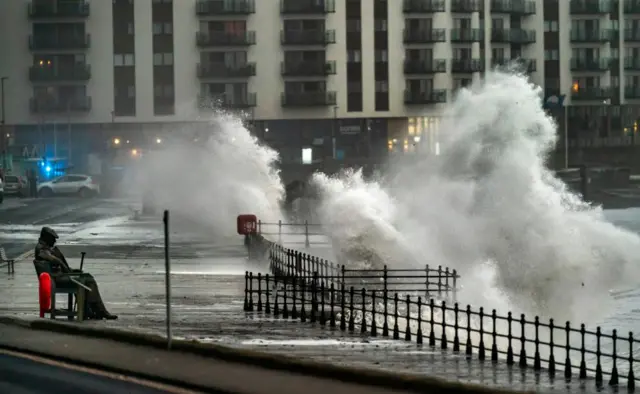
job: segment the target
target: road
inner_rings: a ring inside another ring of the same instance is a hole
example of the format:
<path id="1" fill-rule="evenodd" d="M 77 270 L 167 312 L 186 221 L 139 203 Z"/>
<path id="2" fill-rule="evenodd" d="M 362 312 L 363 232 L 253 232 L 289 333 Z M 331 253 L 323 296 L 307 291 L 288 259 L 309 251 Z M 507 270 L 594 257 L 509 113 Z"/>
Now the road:
<path id="1" fill-rule="evenodd" d="M 516 371 L 505 364 L 467 362 L 465 358 L 409 343 L 356 335 L 345 335 L 339 331 L 258 314 L 243 312 L 244 271 L 262 272 L 266 266 L 247 261 L 241 238 L 234 236 L 227 239 L 210 239 L 205 231 L 191 231 L 172 218 L 171 242 L 173 331 L 176 337 L 223 344 L 227 346 L 256 349 L 338 364 L 441 377 L 454 381 L 475 383 L 495 387 L 516 387 L 520 389 L 542 389 L 546 392 L 566 392 L 568 388 L 580 392 L 591 392 L 594 388 L 590 383 L 549 379 L 547 374 L 535 374 L 533 370 Z M 0 211 L 0 244 L 9 245 L 14 257 L 32 248 L 41 224 L 52 225 L 61 235 L 61 248 L 72 266 L 78 266 L 80 252 L 87 252 L 85 268 L 97 278 L 108 308 L 121 317 L 116 322 L 89 321 L 82 324 L 120 328 L 158 334 L 164 333 L 165 313 L 163 234 L 161 217 L 133 220 L 128 203 L 109 200 L 46 200 L 27 202 L 25 206 Z M 37 308 L 37 284 L 30 258 L 26 258 L 16 264 L 16 274 L 12 277 L 0 271 L 0 314 L 35 319 Z M 56 207 L 77 207 L 64 214 L 41 220 L 42 212 L 55 211 Z"/>
<path id="2" fill-rule="evenodd" d="M 15 394 L 57 394 L 80 393 L 110 394 L 117 393 L 140 394 L 189 393 L 194 392 L 182 389 L 117 374 L 107 373 L 88 368 L 75 366 L 38 357 L 0 350 L 0 392 Z"/>

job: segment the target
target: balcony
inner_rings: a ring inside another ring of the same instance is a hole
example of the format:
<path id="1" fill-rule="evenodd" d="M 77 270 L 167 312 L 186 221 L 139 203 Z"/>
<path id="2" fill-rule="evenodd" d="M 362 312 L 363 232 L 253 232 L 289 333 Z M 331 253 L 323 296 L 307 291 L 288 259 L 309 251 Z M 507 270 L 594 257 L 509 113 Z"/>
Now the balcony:
<path id="1" fill-rule="evenodd" d="M 444 0 L 403 0 L 403 13 L 431 13 L 444 12 L 446 11 L 445 2 Z"/>
<path id="2" fill-rule="evenodd" d="M 519 16 L 534 15 L 536 12 L 536 5 L 534 1 L 518 0 L 491 0 L 490 7 L 490 13 L 499 13 L 508 14 L 516 16 L 521 15 Z"/>
<path id="3" fill-rule="evenodd" d="M 215 63 L 200 64 L 197 65 L 197 74 L 199 78 L 248 78 L 256 75 L 256 67 L 255 63 L 248 63 L 240 65 L 230 65 L 223 63 Z"/>
<path id="4" fill-rule="evenodd" d="M 614 5 L 611 1 L 605 0 L 570 0 L 570 14 L 594 15 L 611 13 L 614 9 Z"/>
<path id="5" fill-rule="evenodd" d="M 498 43 L 504 43 L 517 44 L 521 45 L 535 43 L 536 39 L 536 35 L 534 30 L 514 29 L 491 29 L 491 42 Z"/>
<path id="6" fill-rule="evenodd" d="M 305 15 L 318 14 L 320 15 L 335 12 L 335 5 L 334 0 L 281 0 L 281 14 L 307 14 Z"/>
<path id="7" fill-rule="evenodd" d="M 586 88 L 581 88 L 577 91 L 573 91 L 571 94 L 571 99 L 577 101 L 603 101 L 611 98 L 612 94 L 612 88 L 592 87 L 588 87 Z"/>
<path id="8" fill-rule="evenodd" d="M 198 46 L 202 48 L 222 46 L 248 46 L 256 44 L 256 35 L 254 31 L 248 31 L 243 33 L 212 32 L 205 33 L 201 32 L 196 33 L 196 42 Z"/>
<path id="9" fill-rule="evenodd" d="M 451 69 L 452 73 L 471 73 L 480 72 L 484 70 L 484 61 L 480 59 L 453 59 L 451 65 Z"/>
<path id="10" fill-rule="evenodd" d="M 468 42 L 466 43 L 473 42 L 478 42 L 482 41 L 484 36 L 484 32 L 480 29 L 461 29 L 457 28 L 455 29 L 451 29 L 451 42 Z"/>
<path id="11" fill-rule="evenodd" d="M 640 99 L 640 87 L 630 86 L 626 86 L 624 89 L 624 98 L 627 99 Z"/>
<path id="12" fill-rule="evenodd" d="M 615 31 L 610 29 L 604 29 L 582 30 L 575 30 L 571 29 L 570 38 L 571 42 L 579 42 L 586 43 L 591 42 L 595 43 L 600 42 L 607 42 L 613 40 L 615 36 Z"/>
<path id="13" fill-rule="evenodd" d="M 451 0 L 451 12 L 456 13 L 469 13 L 478 12 L 482 11 L 483 7 L 483 1 L 477 0 Z"/>
<path id="14" fill-rule="evenodd" d="M 624 32 L 624 40 L 628 42 L 640 42 L 640 29 L 625 29 Z"/>
<path id="15" fill-rule="evenodd" d="M 310 107 L 333 106 L 337 104 L 336 92 L 317 91 L 319 92 L 284 92 L 281 97 L 281 103 L 282 107 Z"/>
<path id="16" fill-rule="evenodd" d="M 404 103 L 407 105 L 423 105 L 428 104 L 447 103 L 447 91 L 443 89 L 444 90 L 419 91 L 404 90 Z"/>
<path id="17" fill-rule="evenodd" d="M 50 67 L 32 66 L 29 70 L 29 79 L 33 82 L 60 82 L 83 81 L 88 81 L 91 77 L 91 73 L 90 66 L 85 64 L 73 64 L 66 66 L 61 66 L 56 68 Z"/>
<path id="18" fill-rule="evenodd" d="M 281 73 L 283 76 L 296 77 L 306 77 L 317 76 L 322 77 L 336 74 L 336 63 L 333 61 L 322 61 L 318 60 L 316 61 L 301 61 L 297 62 L 287 61 L 281 63 Z"/>
<path id="19" fill-rule="evenodd" d="M 440 73 L 447 73 L 446 60 L 442 59 L 437 60 L 405 60 L 404 65 L 404 73 L 407 75 L 431 74 Z"/>
<path id="20" fill-rule="evenodd" d="M 30 98 L 30 109 L 32 113 L 43 114 L 77 112 L 89 112 L 92 108 L 91 97 L 85 96 L 81 96 L 65 99 L 54 99 L 49 97 L 37 98 Z"/>
<path id="21" fill-rule="evenodd" d="M 53 36 L 40 36 L 34 37 L 32 34 L 29 38 L 29 47 L 31 51 L 42 50 L 87 50 L 90 46 L 90 35 L 86 34 L 86 35 Z"/>
<path id="22" fill-rule="evenodd" d="M 215 16 L 238 15 L 249 15 L 255 13 L 255 4 L 254 0 L 198 0 L 196 4 L 196 16 Z"/>
<path id="23" fill-rule="evenodd" d="M 640 71 L 640 58 L 634 57 L 625 57 L 624 62 L 624 69 L 628 71 Z"/>
<path id="24" fill-rule="evenodd" d="M 519 59 L 497 58 L 493 58 L 491 61 L 492 68 L 508 67 L 507 68 L 513 67 L 519 70 L 529 73 L 537 71 L 537 64 L 535 59 Z"/>
<path id="25" fill-rule="evenodd" d="M 403 36 L 403 40 L 405 44 L 424 44 L 440 42 L 446 42 L 446 36 L 445 29 L 422 29 L 410 28 L 408 29 L 404 29 Z"/>
<path id="26" fill-rule="evenodd" d="M 571 60 L 570 67 L 571 71 L 594 72 L 603 72 L 610 69 L 612 65 L 612 60 L 608 58 L 590 59 L 584 59 L 572 58 Z"/>
<path id="27" fill-rule="evenodd" d="M 28 15 L 31 20 L 48 19 L 55 19 L 59 18 L 70 19 L 83 19 L 89 17 L 90 13 L 90 6 L 88 2 L 84 1 L 63 1 L 47 4 L 32 1 L 32 2 L 28 4 Z"/>
<path id="28" fill-rule="evenodd" d="M 199 95 L 198 104 L 201 110 L 211 110 L 219 108 L 224 109 L 246 109 L 256 107 L 257 105 L 256 93 L 248 93 L 240 95 L 227 95 L 223 93 L 219 94 Z"/>
<path id="29" fill-rule="evenodd" d="M 640 14 L 640 0 L 625 0 L 624 3 L 624 13 L 629 14 Z"/>
<path id="30" fill-rule="evenodd" d="M 335 43 L 336 42 L 335 31 L 331 30 L 318 29 L 316 30 L 281 30 L 281 45 L 296 45 L 300 46 L 313 45 L 320 45 L 322 46 Z"/>

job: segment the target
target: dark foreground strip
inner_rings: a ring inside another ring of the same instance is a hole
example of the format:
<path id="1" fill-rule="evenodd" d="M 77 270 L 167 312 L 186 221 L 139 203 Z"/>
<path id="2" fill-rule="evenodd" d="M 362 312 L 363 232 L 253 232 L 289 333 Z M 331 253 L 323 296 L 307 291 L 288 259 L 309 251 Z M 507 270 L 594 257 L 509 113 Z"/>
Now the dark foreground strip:
<path id="1" fill-rule="evenodd" d="M 451 382 L 440 379 L 356 368 L 351 368 L 315 362 L 250 350 L 231 348 L 213 344 L 206 344 L 193 341 L 173 341 L 172 348 L 174 352 L 188 353 L 223 361 L 255 366 L 266 369 L 282 371 L 357 384 L 410 392 L 423 393 L 445 392 L 450 393 L 508 393 L 513 392 L 474 385 Z M 86 337 L 111 340 L 138 346 L 144 346 L 162 350 L 166 349 L 166 340 L 158 335 L 143 334 L 114 329 L 90 327 L 67 323 L 42 320 L 27 321 L 0 316 L 0 323 L 16 325 L 35 330 L 49 331 Z M 136 371 L 123 370 L 94 363 L 86 364 L 86 366 L 167 384 L 210 393 L 219 393 L 232 394 L 227 391 L 215 391 L 208 387 L 195 386 L 189 382 L 177 381 L 163 377 L 137 373 Z M 59 355 L 42 354 L 32 351 L 35 355 L 43 357 L 55 357 L 61 361 L 73 364 L 79 362 Z M 18 347 L 0 345 L 9 350 L 26 352 Z M 252 379 L 249 375 L 245 379 Z"/>

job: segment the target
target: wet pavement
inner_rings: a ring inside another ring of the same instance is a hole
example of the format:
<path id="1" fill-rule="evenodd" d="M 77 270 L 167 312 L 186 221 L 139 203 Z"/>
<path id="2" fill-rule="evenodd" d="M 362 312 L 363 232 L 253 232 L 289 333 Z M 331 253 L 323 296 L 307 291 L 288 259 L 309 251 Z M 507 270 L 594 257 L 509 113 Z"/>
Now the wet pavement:
<path id="1" fill-rule="evenodd" d="M 465 356 L 449 353 L 408 342 L 356 335 L 346 335 L 338 330 L 243 311 L 245 271 L 262 272 L 266 265 L 248 262 L 241 238 L 218 239 L 216 244 L 198 234 L 175 231 L 171 243 L 173 331 L 175 336 L 236 347 L 257 349 L 339 364 L 442 377 L 454 381 L 478 383 L 490 386 L 549 392 L 596 392 L 593 381 L 567 383 L 562 379 L 551 380 L 546 372 L 537 374 L 531 369 L 510 368 L 504 363 L 468 361 Z M 84 268 L 95 276 L 108 306 L 120 319 L 112 322 L 85 322 L 81 324 L 112 327 L 161 334 L 165 331 L 165 298 L 162 224 L 159 218 L 132 220 L 126 204 L 104 201 L 93 201 L 94 207 L 79 208 L 66 223 L 62 218 L 52 219 L 61 230 L 61 247 L 72 267 L 78 267 L 80 251 L 88 253 Z M 30 257 L 16 263 L 16 273 L 13 277 L 0 272 L 0 314 L 35 318 L 37 311 L 37 281 Z M 32 248 L 36 233 L 32 229 L 15 232 L 22 235 L 13 240 L 14 250 Z M 74 218 L 84 216 L 98 218 L 91 222 L 78 223 Z M 0 233 L 10 225 L 0 217 Z M 9 239 L 5 233 L 0 241 Z"/>

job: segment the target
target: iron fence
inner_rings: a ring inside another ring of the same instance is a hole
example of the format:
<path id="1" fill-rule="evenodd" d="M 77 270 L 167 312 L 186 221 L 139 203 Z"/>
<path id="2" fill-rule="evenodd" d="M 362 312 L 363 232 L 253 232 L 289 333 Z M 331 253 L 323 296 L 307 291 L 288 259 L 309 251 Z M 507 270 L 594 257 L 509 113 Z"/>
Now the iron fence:
<path id="1" fill-rule="evenodd" d="M 312 224 L 307 221 L 303 223 L 285 223 L 280 220 L 277 222 L 264 222 L 259 220 L 257 224 L 257 234 L 263 236 L 277 236 L 277 243 L 281 245 L 284 241 L 288 244 L 296 244 L 303 245 L 307 248 L 311 246 L 312 242 L 312 237 L 316 236 L 320 236 L 324 237 L 325 235 L 322 231 L 322 225 L 318 224 Z M 313 244 L 324 244 L 329 243 L 326 241 L 314 240 Z M 303 237 L 303 240 L 291 239 L 294 237 Z M 284 238 L 290 238 L 285 240 Z"/>
<path id="2" fill-rule="evenodd" d="M 621 337 L 615 329 L 609 335 L 597 327 L 595 331 L 586 329 L 585 325 L 557 324 L 551 319 L 544 321 L 536 315 L 533 320 L 523 315 L 499 315 L 495 309 L 486 313 L 484 308 L 473 309 L 470 305 L 462 306 L 420 296 L 402 295 L 389 289 L 383 290 L 338 286 L 329 278 L 325 278 L 315 271 L 312 276 L 295 275 L 268 275 L 246 273 L 244 309 L 249 312 L 255 311 L 322 325 L 352 333 L 358 332 L 375 337 L 379 335 L 417 343 L 465 354 L 467 358 L 476 358 L 481 361 L 504 362 L 522 367 L 532 367 L 537 371 L 545 370 L 552 376 L 561 375 L 566 379 L 594 379 L 596 387 L 603 387 L 606 377 L 609 385 L 618 386 L 621 380 L 626 380 L 626 387 L 632 392 L 635 388 L 634 367 L 639 360 L 634 355 L 640 348 L 632 333 Z"/>

